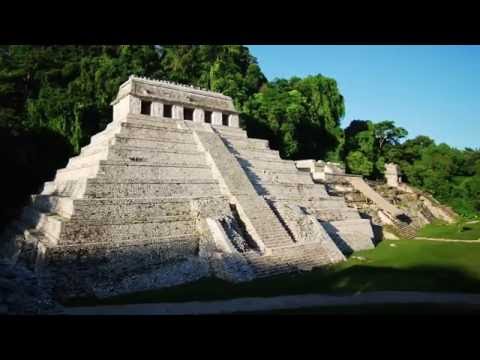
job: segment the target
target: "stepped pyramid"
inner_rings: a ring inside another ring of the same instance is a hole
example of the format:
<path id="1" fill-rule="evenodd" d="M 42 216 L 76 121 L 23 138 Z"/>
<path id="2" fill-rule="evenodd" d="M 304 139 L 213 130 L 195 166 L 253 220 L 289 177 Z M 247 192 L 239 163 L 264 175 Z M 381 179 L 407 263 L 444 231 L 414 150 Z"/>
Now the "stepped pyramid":
<path id="1" fill-rule="evenodd" d="M 77 296 L 86 292 L 100 297 L 178 284 L 209 276 L 214 276 L 232 281 L 242 281 L 334 263 L 346 259 L 342 252 L 373 247 L 373 233 L 369 220 L 361 219 L 357 211 L 347 207 L 343 198 L 329 196 L 323 185 L 314 183 L 310 174 L 297 169 L 294 162 L 281 159 L 277 151 L 270 150 L 266 140 L 248 138 L 246 132 L 239 128 L 239 116 L 230 97 L 189 86 L 131 76 L 120 88 L 113 105 L 113 121 L 73 158 L 64 169 L 58 170 L 53 181 L 45 183 L 40 194 L 32 196 L 32 204 L 24 209 L 22 217 L 10 229 L 11 233 L 22 234 L 20 258 L 27 260 L 39 273 L 54 274 L 60 288 Z"/>

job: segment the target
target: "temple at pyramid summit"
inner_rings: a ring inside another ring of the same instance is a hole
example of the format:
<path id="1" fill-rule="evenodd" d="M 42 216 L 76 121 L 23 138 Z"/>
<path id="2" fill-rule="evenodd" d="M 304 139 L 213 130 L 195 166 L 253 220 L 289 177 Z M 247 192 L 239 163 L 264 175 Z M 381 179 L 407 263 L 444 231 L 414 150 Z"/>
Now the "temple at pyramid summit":
<path id="1" fill-rule="evenodd" d="M 297 168 L 295 162 L 281 159 L 278 152 L 270 149 L 267 140 L 248 138 L 247 133 L 239 127 L 240 120 L 231 98 L 221 94 L 189 86 L 131 76 L 119 89 L 117 97 L 113 102 L 113 120 L 103 131 L 95 135 L 76 157 L 71 158 L 65 168 L 58 170 L 54 179 L 44 184 L 41 194 L 32 196 L 32 202 L 24 210 L 21 218 L 11 226 L 10 231 L 21 236 L 21 255 L 39 273 L 51 274 L 64 290 L 73 294 L 91 294 L 101 297 L 174 285 L 211 277 L 237 282 L 289 272 L 304 271 L 345 260 L 345 254 L 353 251 L 372 248 L 374 236 L 370 220 L 362 218 L 355 208 L 348 207 L 343 197 L 329 195 L 324 185 L 314 182 L 311 173 Z"/>

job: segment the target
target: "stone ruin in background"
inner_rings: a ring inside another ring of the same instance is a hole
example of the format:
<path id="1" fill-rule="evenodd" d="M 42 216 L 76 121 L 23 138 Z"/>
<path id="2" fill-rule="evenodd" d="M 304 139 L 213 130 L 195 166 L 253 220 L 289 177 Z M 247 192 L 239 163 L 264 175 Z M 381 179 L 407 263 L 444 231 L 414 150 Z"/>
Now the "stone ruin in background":
<path id="1" fill-rule="evenodd" d="M 393 163 L 388 163 L 386 164 L 385 165 L 385 177 L 387 184 L 391 187 L 398 188 L 402 181 L 400 174 L 400 170 L 398 165 Z"/>
<path id="2" fill-rule="evenodd" d="M 89 144 L 48 182 L 24 210 L 21 219 L 11 225 L 6 233 L 10 261 L 26 263 L 38 274 L 43 274 L 53 280 L 55 289 L 65 297 L 93 296 L 102 297 L 175 285 L 211 276 L 236 282 L 283 273 L 310 269 L 345 260 L 345 253 L 374 247 L 371 221 L 361 218 L 357 209 L 348 207 L 343 197 L 328 195 L 324 185 L 314 182 L 310 173 L 297 169 L 295 162 L 281 159 L 278 152 L 270 149 L 266 140 L 248 138 L 246 132 L 239 127 L 239 116 L 230 97 L 189 86 L 131 76 L 120 88 L 117 97 L 113 102 L 113 121 L 101 132 L 92 137 Z"/>
<path id="3" fill-rule="evenodd" d="M 374 226 L 382 227 L 388 225 L 393 229 L 397 236 L 383 230 L 383 235 L 389 237 L 414 238 L 419 228 L 436 220 L 440 220 L 450 223 L 454 222 L 458 216 L 449 208 L 441 204 L 430 195 L 403 183 L 399 166 L 393 163 L 385 164 L 385 181 L 371 181 L 363 179 L 361 175 L 347 174 L 341 164 L 329 162 L 310 160 L 300 160 L 296 162 L 297 168 L 311 173 L 313 180 L 325 185 L 329 194 L 344 197 L 349 206 L 356 209 L 365 217 L 371 219 Z"/>

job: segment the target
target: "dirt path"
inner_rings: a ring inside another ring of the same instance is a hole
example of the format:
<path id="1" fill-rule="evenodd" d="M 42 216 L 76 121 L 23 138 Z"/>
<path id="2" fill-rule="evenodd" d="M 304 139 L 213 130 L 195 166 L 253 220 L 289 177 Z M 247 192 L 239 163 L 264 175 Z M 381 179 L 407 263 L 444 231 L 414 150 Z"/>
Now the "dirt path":
<path id="1" fill-rule="evenodd" d="M 228 300 L 199 302 L 140 304 L 66 308 L 64 314 L 69 315 L 182 315 L 223 314 L 238 312 L 249 312 L 288 309 L 294 309 L 321 306 L 330 306 L 378 304 L 426 303 L 445 304 L 459 304 L 480 305 L 480 294 L 448 293 L 413 292 L 386 291 L 388 292 L 372 292 L 360 294 L 346 295 L 311 294 L 273 297 L 269 298 L 241 298 Z"/>
<path id="2" fill-rule="evenodd" d="M 447 242 L 455 242 L 472 243 L 476 243 L 480 244 L 480 240 L 468 240 L 454 239 L 438 238 L 420 237 L 415 237 L 415 239 L 422 240 L 440 241 Z"/>

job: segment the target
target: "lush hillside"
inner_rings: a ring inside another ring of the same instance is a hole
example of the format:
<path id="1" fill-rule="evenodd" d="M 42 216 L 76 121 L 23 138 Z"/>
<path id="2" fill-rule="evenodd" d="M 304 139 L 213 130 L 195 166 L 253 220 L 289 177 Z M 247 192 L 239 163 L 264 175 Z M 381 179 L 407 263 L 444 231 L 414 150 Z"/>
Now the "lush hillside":
<path id="1" fill-rule="evenodd" d="M 64 166 L 69 158 L 88 142 L 91 136 L 104 128 L 112 116 L 111 101 L 115 96 L 119 86 L 131 74 L 169 80 L 196 85 L 232 96 L 241 115 L 242 123 L 251 136 L 266 138 L 287 159 L 311 158 L 344 161 L 351 171 L 374 177 L 381 176 L 384 161 L 394 160 L 400 163 L 408 179 L 415 185 L 431 191 L 441 199 L 468 213 L 479 209 L 479 151 L 461 151 L 416 139 L 400 144 L 407 132 L 386 121 L 381 127 L 370 122 L 353 124 L 344 132 L 339 125 L 345 111 L 343 98 L 334 79 L 319 75 L 304 78 L 280 79 L 268 82 L 255 59 L 244 46 L 232 45 L 168 45 L 40 46 L 0 46 L 0 153 L 4 162 L 7 176 L 2 177 L 4 188 L 9 190 L 0 207 L 0 225 L 9 221 L 28 198 L 45 181 L 50 180 L 56 169 Z M 440 164 L 438 159 L 445 162 L 445 166 L 429 166 Z"/>
<path id="2" fill-rule="evenodd" d="M 385 162 L 394 162 L 400 165 L 404 180 L 414 186 L 430 192 L 440 201 L 452 206 L 458 213 L 466 217 L 476 217 L 480 211 L 480 149 L 469 149 L 461 150 L 453 148 L 444 143 L 436 144 L 434 140 L 426 136 L 418 136 L 412 139 L 400 142 L 408 133 L 405 129 L 396 127 L 392 121 L 376 122 L 355 120 L 345 130 L 345 144 L 342 153 L 348 171 L 373 178 L 382 177 Z"/>

